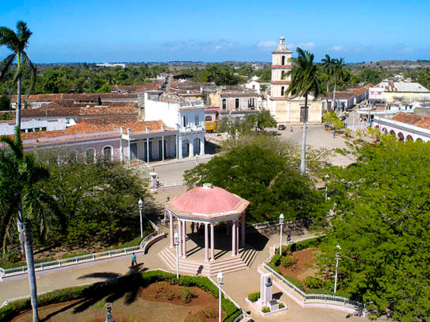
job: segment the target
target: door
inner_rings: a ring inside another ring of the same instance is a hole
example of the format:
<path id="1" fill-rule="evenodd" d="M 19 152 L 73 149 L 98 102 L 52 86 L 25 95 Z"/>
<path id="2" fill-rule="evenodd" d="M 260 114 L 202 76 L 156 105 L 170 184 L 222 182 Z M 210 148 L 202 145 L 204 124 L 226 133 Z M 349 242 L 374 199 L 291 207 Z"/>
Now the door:
<path id="1" fill-rule="evenodd" d="M 132 161 L 137 160 L 137 143 L 132 143 L 130 144 L 131 154 L 131 159 Z"/>

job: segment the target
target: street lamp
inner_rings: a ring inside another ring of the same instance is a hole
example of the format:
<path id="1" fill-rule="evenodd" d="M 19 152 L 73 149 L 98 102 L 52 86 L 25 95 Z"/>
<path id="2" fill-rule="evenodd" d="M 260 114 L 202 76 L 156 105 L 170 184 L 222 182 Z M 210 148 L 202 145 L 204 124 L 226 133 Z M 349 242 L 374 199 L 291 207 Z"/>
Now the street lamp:
<path id="1" fill-rule="evenodd" d="M 177 279 L 179 279 L 179 255 L 178 251 L 179 243 L 179 234 L 176 232 L 175 231 L 174 238 L 174 242 L 176 249 L 176 266 Z"/>
<path id="2" fill-rule="evenodd" d="M 140 198 L 138 202 L 138 206 L 140 211 L 140 226 L 141 234 L 141 238 L 143 238 L 143 222 L 142 224 L 143 220 L 142 216 L 143 204 L 143 200 Z"/>
<path id="3" fill-rule="evenodd" d="M 222 291 L 223 279 L 223 275 L 221 271 L 217 274 L 217 279 L 219 290 L 219 322 L 222 322 Z"/>
<path id="4" fill-rule="evenodd" d="M 282 253 L 282 235 L 284 219 L 284 215 L 281 213 L 279 217 L 280 231 L 280 243 L 279 254 L 281 257 Z"/>
<path id="5" fill-rule="evenodd" d="M 336 249 L 337 247 L 335 257 L 336 261 L 335 278 L 334 290 L 334 294 L 336 293 L 337 287 L 337 279 L 338 267 L 338 263 L 341 258 L 340 257 L 338 254 L 338 250 L 337 249 L 341 250 L 341 248 L 339 244 L 337 244 Z"/>

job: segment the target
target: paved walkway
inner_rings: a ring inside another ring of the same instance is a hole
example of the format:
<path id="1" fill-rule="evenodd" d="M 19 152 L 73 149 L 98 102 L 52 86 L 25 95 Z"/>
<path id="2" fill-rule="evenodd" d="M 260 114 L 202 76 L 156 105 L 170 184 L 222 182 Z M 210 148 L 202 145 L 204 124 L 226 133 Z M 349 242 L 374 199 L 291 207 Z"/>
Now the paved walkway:
<path id="1" fill-rule="evenodd" d="M 167 269 L 163 262 L 158 258 L 157 253 L 168 245 L 169 239 L 165 238 L 151 247 L 147 255 L 137 254 L 138 263 L 144 264 L 133 270 L 130 266 L 130 255 L 118 258 L 83 264 L 78 266 L 55 269 L 37 273 L 38 292 L 43 293 L 58 289 L 102 281 L 135 272 L 158 268 Z M 251 267 L 248 270 L 225 274 L 224 290 L 244 309 L 251 312 L 252 318 L 256 321 L 312 321 L 316 322 L 337 321 L 363 321 L 362 318 L 355 317 L 348 319 L 346 317 L 347 313 L 330 309 L 302 308 L 285 295 L 281 295 L 281 300 L 288 306 L 288 310 L 280 314 L 264 318 L 251 308 L 245 299 L 249 293 L 259 291 L 260 275 L 257 271 L 258 266 L 269 257 L 269 247 L 275 243 L 279 242 L 279 234 L 270 235 L 264 249 L 259 252 Z M 0 304 L 7 299 L 25 296 L 29 294 L 27 275 L 5 279 L 0 285 Z M 309 235 L 293 236 L 293 240 L 301 239 Z M 280 293 L 275 287 L 274 294 Z"/>

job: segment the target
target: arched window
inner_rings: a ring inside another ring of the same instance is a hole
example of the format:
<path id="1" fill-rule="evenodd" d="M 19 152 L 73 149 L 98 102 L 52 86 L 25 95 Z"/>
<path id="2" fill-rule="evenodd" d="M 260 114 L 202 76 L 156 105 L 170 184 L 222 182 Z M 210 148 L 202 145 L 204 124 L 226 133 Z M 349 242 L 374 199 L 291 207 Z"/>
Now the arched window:
<path id="1" fill-rule="evenodd" d="M 395 135 L 395 131 L 393 130 L 391 130 L 390 133 L 391 135 Z"/>
<path id="2" fill-rule="evenodd" d="M 416 141 L 417 142 L 423 142 L 421 138 L 417 138 Z"/>
<path id="3" fill-rule="evenodd" d="M 103 156 L 104 160 L 111 161 L 113 158 L 113 150 L 111 146 L 107 146 L 103 147 Z"/>
<path id="4" fill-rule="evenodd" d="M 285 72 L 286 71 L 282 71 L 281 74 L 281 80 L 284 80 Z"/>
<path id="5" fill-rule="evenodd" d="M 91 148 L 90 148 L 85 151 L 85 161 L 87 164 L 91 163 L 95 163 L 96 161 L 96 153 L 95 149 Z"/>
<path id="6" fill-rule="evenodd" d="M 225 110 L 226 108 L 226 99 L 223 99 L 222 102 L 222 109 Z"/>
<path id="7" fill-rule="evenodd" d="M 398 135 L 398 140 L 402 142 L 404 142 L 404 136 L 402 132 L 399 132 Z"/>
<path id="8" fill-rule="evenodd" d="M 235 101 L 235 108 L 238 109 L 239 109 L 239 101 L 238 97 Z"/>
<path id="9" fill-rule="evenodd" d="M 285 65 L 285 56 L 282 56 L 281 63 L 281 65 Z"/>
<path id="10" fill-rule="evenodd" d="M 383 128 L 382 131 L 384 134 L 387 134 L 387 129 L 385 128 Z"/>
<path id="11" fill-rule="evenodd" d="M 281 88 L 281 96 L 284 96 L 285 92 L 285 89 L 283 85 Z"/>
<path id="12" fill-rule="evenodd" d="M 413 139 L 411 135 L 408 135 L 406 138 L 407 141 L 413 141 Z"/>

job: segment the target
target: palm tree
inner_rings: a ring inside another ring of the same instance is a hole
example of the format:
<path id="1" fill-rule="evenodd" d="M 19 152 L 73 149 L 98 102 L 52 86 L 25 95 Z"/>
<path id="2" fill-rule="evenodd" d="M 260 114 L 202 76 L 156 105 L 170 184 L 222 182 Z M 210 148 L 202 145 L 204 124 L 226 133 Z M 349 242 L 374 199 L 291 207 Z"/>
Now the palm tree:
<path id="1" fill-rule="evenodd" d="M 286 93 L 286 97 L 290 94 L 295 97 L 300 97 L 304 96 L 305 100 L 305 106 L 303 118 L 303 137 L 301 161 L 300 170 L 302 174 L 306 174 L 306 125 L 308 114 L 308 95 L 312 94 L 315 99 L 319 96 L 320 88 L 318 70 L 317 65 L 314 64 L 314 55 L 297 47 L 298 57 L 291 59 L 293 66 L 291 70 L 287 72 L 287 76 L 291 76 L 291 81 Z"/>
<path id="2" fill-rule="evenodd" d="M 14 82 L 17 82 L 17 96 L 16 119 L 16 125 L 20 130 L 21 122 L 21 78 L 26 67 L 30 67 L 31 74 L 30 93 L 34 90 L 36 79 L 36 68 L 29 58 L 25 50 L 29 43 L 29 39 L 33 33 L 28 28 L 26 23 L 19 20 L 16 26 L 17 31 L 16 33 L 12 30 L 6 27 L 0 27 L 0 46 L 4 46 L 11 50 L 12 54 L 8 55 L 1 64 L 0 71 L 0 82 L 4 79 L 6 73 L 11 67 L 16 58 L 17 60 L 17 67 L 13 78 Z"/>
<path id="3" fill-rule="evenodd" d="M 336 107 L 335 99 L 337 82 L 341 82 L 345 80 L 347 75 L 345 68 L 344 58 L 338 58 L 340 59 L 335 59 L 334 71 L 333 72 L 335 84 L 334 85 L 332 105 L 333 107 L 333 111 L 335 111 Z"/>
<path id="4" fill-rule="evenodd" d="M 31 230 L 32 224 L 36 223 L 44 227 L 45 221 L 42 215 L 42 204 L 49 199 L 39 188 L 38 183 L 49 178 L 49 171 L 43 166 L 38 163 L 33 155 L 24 154 L 22 141 L 20 137 L 20 130 L 16 126 L 15 140 L 7 136 L 0 137 L 0 141 L 6 144 L 11 151 L 0 153 L 0 191 L 4 192 L 6 188 L 11 192 L 7 194 L 7 202 L 11 205 L 6 213 L 2 216 L 0 233 L 4 234 L 7 229 L 14 225 L 17 216 L 19 222 L 23 223 L 25 242 L 25 250 L 32 308 L 33 310 L 33 322 L 39 321 L 38 315 L 37 288 L 33 254 Z M 1 236 L 0 237 L 5 238 L 5 235 Z"/>
<path id="5" fill-rule="evenodd" d="M 336 59 L 334 59 L 330 58 L 330 56 L 326 54 L 324 58 L 320 61 L 323 63 L 322 66 L 323 71 L 328 75 L 328 78 L 326 84 L 326 109 L 328 112 L 328 100 L 329 88 L 329 84 L 331 79 L 334 75 L 334 71 L 336 62 Z"/>

